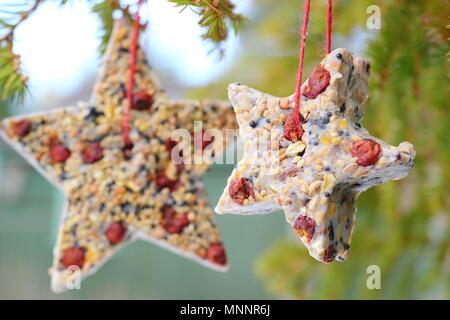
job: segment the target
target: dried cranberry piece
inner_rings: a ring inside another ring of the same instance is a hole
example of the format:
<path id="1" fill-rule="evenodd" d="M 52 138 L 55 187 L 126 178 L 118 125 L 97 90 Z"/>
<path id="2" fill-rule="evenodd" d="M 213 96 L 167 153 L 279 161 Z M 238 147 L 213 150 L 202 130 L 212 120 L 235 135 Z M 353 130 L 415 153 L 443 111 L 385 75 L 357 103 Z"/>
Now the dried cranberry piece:
<path id="1" fill-rule="evenodd" d="M 185 227 L 190 223 L 189 221 L 186 213 L 178 214 L 173 208 L 169 206 L 164 206 L 166 207 L 163 207 L 162 219 L 161 223 L 163 227 L 166 231 L 167 233 L 172 234 L 180 233 L 183 229 Z"/>
<path id="2" fill-rule="evenodd" d="M 294 112 L 292 112 L 292 113 L 288 115 L 285 121 L 284 126 L 284 137 L 290 141 L 295 142 L 301 139 L 304 132 L 303 128 L 301 124 L 297 125 Z"/>
<path id="3" fill-rule="evenodd" d="M 208 146 L 212 143 L 214 142 L 215 138 L 216 137 L 212 136 L 211 135 L 210 140 L 205 140 L 205 131 L 206 130 L 202 129 L 201 136 L 201 147 L 203 152 L 206 148 Z M 199 141 L 197 141 L 199 137 L 199 135 L 196 135 L 194 134 L 195 143 L 193 144 L 196 146 L 200 145 Z"/>
<path id="4" fill-rule="evenodd" d="M 70 150 L 60 143 L 56 143 L 58 144 L 54 144 L 50 149 L 50 156 L 52 160 L 58 163 L 60 163 L 64 162 L 69 158 L 71 154 Z"/>
<path id="5" fill-rule="evenodd" d="M 164 142 L 164 144 L 168 152 L 171 153 L 173 149 L 178 143 L 179 142 L 174 141 L 170 138 L 167 138 Z"/>
<path id="6" fill-rule="evenodd" d="M 227 264 L 227 259 L 226 255 L 225 250 L 222 244 L 214 244 L 209 247 L 208 248 L 206 254 L 206 258 L 211 262 L 215 264 L 222 265 L 222 266 Z"/>
<path id="7" fill-rule="evenodd" d="M 169 138 L 164 141 L 164 144 L 170 156 L 171 158 L 172 156 L 172 151 L 178 143 L 179 142 L 174 141 L 170 138 Z M 181 163 L 176 164 L 178 172 L 181 172 L 184 168 L 184 164 L 181 159 Z M 179 150 L 179 154 L 178 155 L 179 157 L 183 157 L 183 150 Z M 172 160 L 174 160 L 173 158 Z"/>
<path id="8" fill-rule="evenodd" d="M 133 99 L 133 104 L 132 109 L 143 111 L 148 110 L 153 106 L 154 100 L 153 96 L 144 91 L 140 91 L 136 93 L 135 92 Z"/>
<path id="9" fill-rule="evenodd" d="M 20 120 L 20 121 L 13 123 L 12 127 L 13 131 L 14 134 L 22 138 L 28 135 L 31 131 L 32 127 L 32 123 L 28 120 Z"/>
<path id="10" fill-rule="evenodd" d="M 73 265 L 77 266 L 81 269 L 83 267 L 85 258 L 85 251 L 83 248 L 77 247 L 72 247 L 63 251 L 62 257 L 61 261 L 65 268 L 67 268 Z"/>
<path id="11" fill-rule="evenodd" d="M 323 261 L 327 263 L 334 261 L 336 254 L 337 253 L 335 248 L 331 243 L 327 248 L 324 253 Z"/>
<path id="12" fill-rule="evenodd" d="M 363 166 L 367 166 L 372 165 L 377 162 L 380 157 L 381 153 L 381 148 L 380 144 L 374 141 L 367 139 L 362 139 L 355 142 L 352 147 L 351 152 L 353 157 L 358 157 L 357 164 Z"/>
<path id="13" fill-rule="evenodd" d="M 91 143 L 83 152 L 82 156 L 84 163 L 90 164 L 94 163 L 103 158 L 103 149 L 100 144 L 101 143 L 95 142 L 97 143 Z"/>
<path id="14" fill-rule="evenodd" d="M 229 194 L 232 200 L 236 203 L 240 205 L 242 205 L 245 199 L 252 197 L 254 198 L 254 191 L 250 181 L 244 178 L 240 178 L 232 181 L 229 187 Z"/>
<path id="15" fill-rule="evenodd" d="M 299 216 L 296 220 L 294 224 L 294 229 L 300 237 L 307 236 L 308 242 L 313 238 L 315 231 L 315 227 L 316 225 L 315 220 L 309 217 L 305 216 Z"/>
<path id="16" fill-rule="evenodd" d="M 126 232 L 126 228 L 122 222 L 112 222 L 108 227 L 106 231 L 105 230 L 105 234 L 108 240 L 111 244 L 115 244 L 121 241 L 123 238 Z"/>
<path id="17" fill-rule="evenodd" d="M 180 181 L 176 180 L 173 180 L 168 177 L 167 176 L 164 169 L 161 169 L 157 171 L 156 180 L 156 186 L 158 190 L 162 190 L 162 189 L 167 187 L 171 191 L 175 191 L 182 185 Z"/>
<path id="18" fill-rule="evenodd" d="M 305 97 L 312 99 L 316 98 L 320 93 L 324 92 L 329 85 L 330 81 L 330 73 L 323 66 L 319 65 L 312 71 L 310 76 L 308 80 L 308 83 L 303 90 L 302 93 Z"/>

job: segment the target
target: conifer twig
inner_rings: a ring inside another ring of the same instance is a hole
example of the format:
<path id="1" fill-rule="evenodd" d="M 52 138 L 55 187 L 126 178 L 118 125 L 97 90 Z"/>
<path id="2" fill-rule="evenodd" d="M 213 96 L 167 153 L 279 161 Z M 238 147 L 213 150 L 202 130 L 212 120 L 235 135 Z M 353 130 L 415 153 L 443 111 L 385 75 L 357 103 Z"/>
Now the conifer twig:
<path id="1" fill-rule="evenodd" d="M 20 69 L 21 63 L 19 55 L 15 54 L 13 49 L 15 32 L 18 27 L 32 15 L 45 0 L 37 0 L 21 2 L 14 0 L 10 3 L 2 4 L 2 16 L 0 16 L 0 100 L 6 100 L 8 99 L 21 102 L 28 87 L 28 77 L 22 73 Z M 235 13 L 235 9 L 230 0 L 167 0 L 184 9 L 190 7 L 200 16 L 199 25 L 206 30 L 202 36 L 204 39 L 212 41 L 217 46 L 228 38 L 228 30 L 230 26 L 237 32 L 245 19 L 242 15 Z M 111 35 L 114 21 L 114 13 L 119 10 L 123 16 L 133 20 L 128 5 L 124 5 L 120 0 L 101 0 L 87 3 L 92 4 L 92 10 L 100 19 L 103 32 L 101 39 L 100 51 L 103 53 Z M 60 5 L 65 5 L 72 1 L 69 0 L 58 0 Z M 27 10 L 21 10 L 25 6 L 29 7 L 30 1 L 33 4 Z"/>
<path id="2" fill-rule="evenodd" d="M 14 23 L 9 23 L 5 20 L 1 20 L 0 23 L 5 31 L 4 35 L 0 38 L 0 100 L 5 100 L 9 98 L 12 100 L 22 100 L 28 87 L 28 77 L 22 73 L 20 69 L 21 63 L 19 55 L 15 54 L 13 50 L 14 34 L 18 26 L 19 26 L 42 4 L 43 0 L 35 0 L 32 6 L 27 10 L 20 12 L 18 21 Z"/>

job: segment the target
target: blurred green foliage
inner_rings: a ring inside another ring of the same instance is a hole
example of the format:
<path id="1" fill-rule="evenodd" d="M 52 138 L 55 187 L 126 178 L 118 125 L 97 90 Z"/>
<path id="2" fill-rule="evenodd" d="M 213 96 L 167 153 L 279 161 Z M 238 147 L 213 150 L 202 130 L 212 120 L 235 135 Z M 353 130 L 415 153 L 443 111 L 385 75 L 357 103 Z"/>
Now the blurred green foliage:
<path id="1" fill-rule="evenodd" d="M 450 244 L 448 183 L 450 176 L 449 107 L 449 65 L 448 61 L 449 43 L 448 14 L 450 7 L 448 1 L 437 0 L 433 1 L 408 0 L 386 1 L 347 0 L 334 2 L 334 47 L 347 47 L 372 61 L 369 105 L 363 124 L 374 135 L 395 145 L 405 140 L 411 141 L 415 146 L 417 154 L 415 167 L 407 178 L 370 189 L 359 197 L 357 219 L 349 259 L 345 262 L 325 265 L 312 259 L 292 231 L 259 258 L 256 267 L 257 274 L 271 292 L 283 298 L 360 299 L 407 299 L 450 298 Z M 303 3 L 289 0 L 257 0 L 251 22 L 242 36 L 245 49 L 239 63 L 225 79 L 230 82 L 240 82 L 277 96 L 290 95 L 294 91 L 301 11 Z M 326 1 L 313 1 L 306 51 L 306 73 L 311 70 L 324 53 Z M 366 30 L 367 9 L 368 5 L 378 5 L 381 10 L 381 31 Z M 381 269 L 381 290 L 369 290 L 366 285 L 368 265 L 378 265 Z M 223 92 L 224 82 L 201 90 L 201 94 L 215 95 Z M 361 43 L 371 38 L 360 53 Z M 284 223 L 284 216 L 280 212 L 279 223 Z"/>

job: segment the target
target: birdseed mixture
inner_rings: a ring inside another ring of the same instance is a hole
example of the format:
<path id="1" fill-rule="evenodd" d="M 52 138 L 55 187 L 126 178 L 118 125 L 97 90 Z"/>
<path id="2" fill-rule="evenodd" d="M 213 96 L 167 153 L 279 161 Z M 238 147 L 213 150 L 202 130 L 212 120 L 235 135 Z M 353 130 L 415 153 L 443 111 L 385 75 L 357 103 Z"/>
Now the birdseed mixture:
<path id="1" fill-rule="evenodd" d="M 209 206 L 201 176 L 211 166 L 207 163 L 197 165 L 172 162 L 170 154 L 177 142 L 171 141 L 173 130 L 180 128 L 188 129 L 194 136 L 194 121 L 202 121 L 203 129 L 219 128 L 223 131 L 237 127 L 233 109 L 229 103 L 215 102 L 169 101 L 160 86 L 157 78 L 148 66 L 142 50 L 138 49 L 135 79 L 134 103 L 130 116 L 130 135 L 133 145 L 125 148 L 122 136 L 122 114 L 126 100 L 126 86 L 128 74 L 132 28 L 127 22 L 120 20 L 116 22 L 91 103 L 34 114 L 5 119 L 1 123 L 1 136 L 56 186 L 62 190 L 67 198 L 66 207 L 63 213 L 51 271 L 53 291 L 59 292 L 66 289 L 66 284 L 73 276 L 73 266 L 80 268 L 82 277 L 92 274 L 116 252 L 127 244 L 138 238 L 152 242 L 216 270 L 223 271 L 227 270 L 227 259 L 220 235 L 212 218 L 213 212 Z M 202 140 L 201 147 L 193 150 L 197 153 L 209 148 L 220 148 L 215 142 Z"/>
<path id="2" fill-rule="evenodd" d="M 415 152 L 411 143 L 403 142 L 396 148 L 372 136 L 362 127 L 360 122 L 365 111 L 368 95 L 369 62 L 355 57 L 345 49 L 336 49 L 325 57 L 323 61 L 313 70 L 309 78 L 302 86 L 301 109 L 301 127 L 294 125 L 294 97 L 277 98 L 240 84 L 230 84 L 229 96 L 234 108 L 244 144 L 244 156 L 235 168 L 215 209 L 217 213 L 252 214 L 264 214 L 283 209 L 288 223 L 292 225 L 309 251 L 311 256 L 322 262 L 343 261 L 348 257 L 352 233 L 355 223 L 356 199 L 360 193 L 373 186 L 405 177 L 414 164 Z"/>

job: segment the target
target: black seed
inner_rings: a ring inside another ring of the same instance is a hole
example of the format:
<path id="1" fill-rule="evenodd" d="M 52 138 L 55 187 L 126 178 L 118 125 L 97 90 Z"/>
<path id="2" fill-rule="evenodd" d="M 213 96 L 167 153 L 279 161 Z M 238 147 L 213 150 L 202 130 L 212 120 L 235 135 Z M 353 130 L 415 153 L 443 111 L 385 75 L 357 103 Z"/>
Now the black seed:
<path id="1" fill-rule="evenodd" d="M 90 107 L 89 110 L 88 114 L 86 115 L 85 120 L 93 122 L 95 122 L 98 117 L 103 116 L 104 116 L 104 113 L 100 111 L 99 111 L 94 107 Z"/>
<path id="2" fill-rule="evenodd" d="M 310 200 L 310 198 L 306 196 L 305 195 L 302 199 L 303 203 L 306 205 Z"/>
<path id="3" fill-rule="evenodd" d="M 114 95 L 121 94 L 122 97 L 124 97 L 127 91 L 124 83 L 120 83 L 119 87 L 115 89 L 115 90 L 111 92 L 111 95 Z"/>
<path id="4" fill-rule="evenodd" d="M 115 184 L 115 182 L 113 181 L 109 183 L 108 183 L 106 187 L 107 187 L 108 192 L 111 192 L 113 187 Z"/>
<path id="5" fill-rule="evenodd" d="M 125 214 L 128 214 L 132 212 L 133 208 L 133 207 L 130 202 L 125 202 L 120 205 L 122 210 Z"/>
<path id="6" fill-rule="evenodd" d="M 69 178 L 70 177 L 68 173 L 66 172 L 62 172 L 59 176 L 59 177 L 61 180 L 65 180 Z"/>
<path id="7" fill-rule="evenodd" d="M 331 115 L 330 116 L 326 115 L 328 116 L 321 118 L 321 123 L 324 124 L 324 125 L 329 123 Z"/>
<path id="8" fill-rule="evenodd" d="M 347 82 L 347 84 L 348 86 L 351 80 L 354 68 L 354 67 L 353 65 L 351 70 L 350 70 Z"/>
<path id="9" fill-rule="evenodd" d="M 334 239 L 334 229 L 332 224 L 330 222 L 330 225 L 328 227 L 328 234 L 330 241 L 333 241 Z"/>

